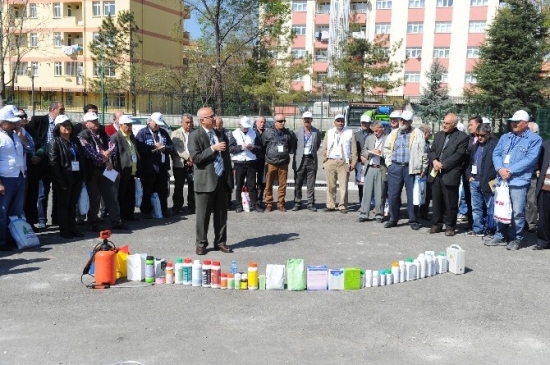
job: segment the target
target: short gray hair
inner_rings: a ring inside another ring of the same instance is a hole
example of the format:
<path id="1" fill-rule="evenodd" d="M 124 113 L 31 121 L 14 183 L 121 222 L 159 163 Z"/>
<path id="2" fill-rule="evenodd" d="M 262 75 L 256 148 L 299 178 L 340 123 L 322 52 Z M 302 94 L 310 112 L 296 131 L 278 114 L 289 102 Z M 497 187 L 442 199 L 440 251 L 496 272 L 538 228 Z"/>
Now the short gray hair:
<path id="1" fill-rule="evenodd" d="M 373 121 L 372 122 L 370 126 L 370 129 L 375 129 L 373 128 L 378 127 L 382 126 L 382 122 L 379 120 L 377 119 Z"/>
<path id="2" fill-rule="evenodd" d="M 184 113 L 182 116 L 182 120 L 183 119 L 187 118 L 193 120 L 193 115 L 192 115 L 188 113 Z"/>
<path id="3" fill-rule="evenodd" d="M 539 127 L 537 123 L 533 122 L 529 122 L 529 124 L 528 125 L 532 132 L 537 133 L 538 135 L 539 131 Z"/>
<path id="4" fill-rule="evenodd" d="M 423 133 L 427 133 L 431 134 L 432 132 L 432 130 L 430 126 L 426 124 L 422 124 L 418 127 Z"/>
<path id="5" fill-rule="evenodd" d="M 476 133 L 482 133 L 480 132 L 490 133 L 492 132 L 492 128 L 491 125 L 483 123 L 483 124 L 478 125 L 477 130 L 476 128 Z"/>

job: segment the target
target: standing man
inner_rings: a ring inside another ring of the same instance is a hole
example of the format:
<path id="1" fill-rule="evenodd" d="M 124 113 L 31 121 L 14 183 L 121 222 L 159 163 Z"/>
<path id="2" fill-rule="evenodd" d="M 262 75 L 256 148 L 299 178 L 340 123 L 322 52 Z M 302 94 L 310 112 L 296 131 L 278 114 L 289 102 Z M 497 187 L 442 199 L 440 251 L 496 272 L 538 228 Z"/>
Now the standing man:
<path id="1" fill-rule="evenodd" d="M 174 182 L 173 203 L 172 212 L 176 214 L 183 210 L 184 201 L 183 194 L 184 185 L 187 181 L 188 191 L 187 198 L 188 206 L 188 210 L 191 214 L 195 214 L 195 203 L 193 175 L 193 162 L 190 155 L 188 145 L 190 134 L 193 128 L 193 116 L 190 114 L 183 114 L 180 124 L 182 128 L 173 131 L 171 137 L 174 148 L 172 153 Z"/>
<path id="2" fill-rule="evenodd" d="M 227 253 L 234 252 L 227 244 L 227 197 L 233 187 L 233 179 L 231 175 L 231 165 L 229 153 L 227 147 L 228 143 L 227 136 L 214 129 L 214 122 L 215 114 L 211 108 L 206 107 L 198 110 L 197 114 L 201 127 L 191 133 L 189 137 L 189 152 L 194 165 L 196 209 L 196 255 L 205 255 L 209 243 L 207 237 L 211 213 L 214 217 L 214 249 Z"/>
<path id="3" fill-rule="evenodd" d="M 151 218 L 151 214 L 153 209 L 151 202 L 151 196 L 154 192 L 158 193 L 163 216 L 168 218 L 174 214 L 167 209 L 168 184 L 170 165 L 170 155 L 173 151 L 173 147 L 171 139 L 167 131 L 159 127 L 165 125 L 164 116 L 160 112 L 155 112 L 148 118 L 148 126 L 140 130 L 136 137 L 138 152 L 141 158 L 141 179 L 143 191 L 142 203 L 140 209 L 147 219 Z"/>
<path id="4" fill-rule="evenodd" d="M 327 188 L 327 200 L 325 212 L 336 211 L 336 183 L 340 188 L 340 201 L 338 205 L 338 210 L 342 213 L 348 213 L 348 190 L 347 190 L 350 171 L 354 169 L 358 158 L 355 137 L 352 130 L 344 127 L 344 117 L 341 113 L 335 116 L 334 123 L 335 127 L 327 131 L 322 145 L 324 167 L 326 172 Z"/>
<path id="5" fill-rule="evenodd" d="M 287 177 L 288 173 L 288 166 L 290 162 L 290 152 L 294 150 L 295 142 L 295 137 L 285 126 L 286 120 L 284 114 L 277 114 L 274 119 L 275 123 L 274 128 L 265 130 L 262 136 L 262 144 L 265 151 L 266 169 L 265 211 L 271 212 L 273 200 L 273 184 L 276 177 L 279 181 L 277 207 L 280 212 L 286 212 L 284 205 L 285 201 Z"/>
<path id="6" fill-rule="evenodd" d="M 262 201 L 264 197 L 265 185 L 265 167 L 266 169 L 265 160 L 265 151 L 263 147 L 257 153 L 256 177 L 257 205 L 258 208 L 262 209 Z M 255 134 L 261 141 L 266 125 L 266 121 L 265 117 L 260 116 L 256 121 L 256 125 L 254 129 Z"/>
<path id="7" fill-rule="evenodd" d="M 124 113 L 122 110 L 118 110 L 114 112 L 113 117 L 113 122 L 109 125 L 105 127 L 105 131 L 108 136 L 110 137 L 116 133 L 119 129 L 119 121 L 120 117 L 124 115 Z"/>
<path id="8" fill-rule="evenodd" d="M 384 156 L 386 165 L 388 169 L 388 190 L 390 219 L 385 223 L 384 228 L 396 227 L 399 219 L 399 212 L 401 204 L 401 193 L 404 185 L 406 189 L 407 199 L 407 209 L 410 228 L 417 231 L 421 226 L 416 217 L 413 201 L 413 195 L 414 181 L 417 176 L 423 177 L 427 166 L 427 160 L 425 150 L 425 138 L 423 133 L 420 129 L 412 127 L 413 118 L 414 116 L 412 112 L 407 110 L 402 113 L 400 127 L 393 130 L 386 139 L 384 145 Z"/>
<path id="9" fill-rule="evenodd" d="M 512 222 L 510 226 L 497 221 L 496 233 L 491 241 L 484 242 L 489 246 L 505 246 L 509 250 L 517 250 L 522 247 L 523 233 L 525 222 L 525 205 L 532 175 L 537 163 L 542 142 L 541 137 L 531 131 L 528 126 L 530 118 L 528 113 L 522 109 L 515 112 L 510 120 L 512 131 L 505 134 L 501 137 L 493 153 L 493 161 L 497 176 L 497 185 L 502 184 L 503 180 L 508 183 L 512 210 Z"/>
<path id="10" fill-rule="evenodd" d="M 425 203 L 419 206 L 418 211 L 421 219 L 429 221 L 429 210 L 430 202 L 432 198 L 431 188 L 430 184 L 426 184 L 426 192 Z M 432 133 L 431 127 L 426 124 L 421 124 L 418 128 L 423 132 L 425 139 L 425 150 L 426 156 L 431 146 L 431 141 L 428 139 L 431 137 Z M 423 175 L 427 176 L 428 172 L 428 165 L 427 165 Z"/>
<path id="11" fill-rule="evenodd" d="M 355 132 L 355 138 L 357 145 L 357 149 L 359 156 L 361 154 L 364 148 L 365 142 L 367 138 L 372 132 L 370 127 L 371 123 L 371 119 L 368 114 L 364 113 L 360 119 L 361 129 Z M 355 168 L 355 174 L 356 172 L 355 180 L 358 187 L 359 195 L 359 202 L 361 205 L 363 196 L 365 171 L 364 168 L 365 166 L 363 162 L 364 158 L 360 156 L 360 159 L 357 164 Z"/>
<path id="12" fill-rule="evenodd" d="M 36 219 L 34 212 L 28 219 L 31 224 L 38 222 L 36 226 L 39 229 L 45 229 L 47 224 L 48 199 L 51 186 L 51 182 L 50 167 L 47 152 L 47 146 L 49 142 L 53 137 L 54 123 L 56 117 L 61 114 L 65 113 L 64 103 L 54 101 L 50 103 L 48 114 L 43 116 L 36 116 L 32 117 L 28 125 L 29 132 L 36 137 L 35 144 L 36 153 L 31 159 L 31 164 L 27 166 L 28 170 L 28 181 L 27 200 L 31 202 L 37 201 L 37 210 Z M 53 194 L 52 201 L 52 224 L 56 224 L 57 200 L 56 194 Z"/>
<path id="13" fill-rule="evenodd" d="M 81 121 L 83 122 L 77 123 L 75 124 L 72 129 L 72 135 L 76 137 L 81 131 L 86 129 L 86 126 L 87 122 L 83 120 Z M 83 109 L 84 115 L 89 112 L 92 112 L 98 114 L 98 110 L 99 110 L 97 106 L 93 104 L 86 104 Z M 101 129 L 105 129 L 104 128 L 101 124 L 100 127 Z"/>
<path id="14" fill-rule="evenodd" d="M 310 111 L 303 112 L 303 128 L 299 128 L 294 131 L 296 139 L 296 147 L 294 152 L 293 165 L 294 174 L 296 183 L 294 200 L 295 204 L 292 210 L 297 211 L 301 209 L 303 179 L 307 179 L 307 209 L 316 213 L 315 200 L 315 188 L 316 174 L 318 166 L 318 160 L 317 153 L 322 141 L 321 132 L 316 128 L 312 126 L 313 117 Z"/>
<path id="15" fill-rule="evenodd" d="M 442 126 L 443 130 L 437 133 L 428 154 L 428 158 L 431 165 L 429 170 L 430 172 L 428 180 L 432 187 L 433 211 L 433 224 L 429 231 L 430 234 L 438 233 L 442 232 L 444 222 L 446 227 L 445 232 L 445 236 L 454 236 L 457 220 L 459 196 L 459 187 L 463 173 L 464 163 L 467 153 L 469 138 L 465 133 L 459 131 L 457 127 L 458 120 L 456 114 L 447 114 L 444 119 Z"/>
<path id="16" fill-rule="evenodd" d="M 363 193 L 360 210 L 359 222 L 363 222 L 368 220 L 371 206 L 371 202 L 373 195 L 375 202 L 375 216 L 377 224 L 383 222 L 384 207 L 387 188 L 387 170 L 383 156 L 383 148 L 387 135 L 384 134 L 384 128 L 381 121 L 375 120 L 371 126 L 373 133 L 368 136 L 362 151 L 361 159 L 365 166 L 363 178 L 364 182 Z"/>
<path id="17" fill-rule="evenodd" d="M 548 249 L 550 246 L 550 226 L 547 222 L 550 222 L 550 140 L 543 141 L 538 166 L 538 170 L 540 170 L 540 174 L 537 182 L 536 193 L 538 204 L 539 221 L 547 224 L 537 224 L 537 244 L 533 246 L 532 250 L 539 250 Z"/>
<path id="18" fill-rule="evenodd" d="M 231 136 L 231 131 L 228 130 L 223 127 L 224 123 L 222 118 L 218 116 L 215 117 L 214 129 L 218 130 L 219 131 L 226 136 L 228 141 L 230 140 Z M 230 191 L 227 198 L 228 200 L 228 210 L 231 206 L 231 199 L 232 201 L 231 195 L 231 191 Z M 231 172 L 231 176 L 234 180 L 234 174 L 232 169 Z M 229 151 L 229 142 L 227 148 Z"/>
<path id="19" fill-rule="evenodd" d="M 239 213 L 243 212 L 242 200 L 241 195 L 243 186 L 246 186 L 250 197 L 250 210 L 263 213 L 262 209 L 258 207 L 256 201 L 257 197 L 256 190 L 256 155 L 261 149 L 261 141 L 256 135 L 252 128 L 252 123 L 248 117 L 242 117 L 239 122 L 240 128 L 232 132 L 229 144 L 229 151 L 232 156 L 233 164 L 235 172 L 236 187 L 235 191 L 236 207 L 236 212 Z"/>

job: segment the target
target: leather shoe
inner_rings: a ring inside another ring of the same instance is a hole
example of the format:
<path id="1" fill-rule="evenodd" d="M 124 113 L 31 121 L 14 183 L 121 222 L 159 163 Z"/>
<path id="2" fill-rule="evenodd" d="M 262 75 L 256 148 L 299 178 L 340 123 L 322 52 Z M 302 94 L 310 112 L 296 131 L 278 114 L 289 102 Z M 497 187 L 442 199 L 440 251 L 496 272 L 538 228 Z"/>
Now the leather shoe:
<path id="1" fill-rule="evenodd" d="M 314 206 L 309 206 L 307 209 L 313 212 L 317 212 L 317 208 Z"/>
<path id="2" fill-rule="evenodd" d="M 266 205 L 265 211 L 267 212 L 271 212 L 272 210 L 272 206 L 270 205 Z"/>
<path id="3" fill-rule="evenodd" d="M 544 250 L 547 248 L 537 245 L 539 244 L 535 244 L 532 248 L 532 250 Z"/>
<path id="4" fill-rule="evenodd" d="M 280 207 L 277 209 L 281 212 L 286 212 L 287 211 L 286 208 L 282 207 Z"/>
<path id="5" fill-rule="evenodd" d="M 214 249 L 216 251 L 220 251 L 224 253 L 232 253 L 234 252 L 229 246 L 225 245 L 217 245 L 219 246 L 215 246 Z"/>
<path id="6" fill-rule="evenodd" d="M 116 222 L 118 223 L 113 224 L 111 228 L 113 229 L 124 230 L 128 230 L 129 228 L 130 227 L 121 222 Z"/>
<path id="7" fill-rule="evenodd" d="M 381 218 L 376 218 L 376 223 L 383 223 L 383 219 Z"/>
<path id="8" fill-rule="evenodd" d="M 431 234 L 440 233 L 443 231 L 443 227 L 440 225 L 433 225 L 429 230 L 428 232 Z"/>
<path id="9" fill-rule="evenodd" d="M 445 230 L 445 236 L 454 236 L 455 234 L 455 229 L 452 227 L 447 227 Z"/>
<path id="10" fill-rule="evenodd" d="M 206 248 L 202 247 L 197 247 L 196 250 L 196 254 L 199 255 L 205 255 L 206 253 Z"/>
<path id="11" fill-rule="evenodd" d="M 235 210 L 236 213 L 240 213 L 244 211 L 243 210 L 242 206 L 237 206 Z"/>
<path id="12" fill-rule="evenodd" d="M 334 208 L 324 208 L 323 211 L 326 212 L 333 212 L 337 210 Z"/>
<path id="13" fill-rule="evenodd" d="M 416 222 L 412 222 L 409 224 L 412 230 L 419 230 L 421 227 L 422 226 L 418 223 Z"/>
<path id="14" fill-rule="evenodd" d="M 301 210 L 301 205 L 299 204 L 295 204 L 293 208 L 292 207 L 292 211 L 297 211 Z"/>
<path id="15" fill-rule="evenodd" d="M 368 218 L 363 216 L 361 216 L 358 218 L 358 222 L 364 222 L 368 221 Z"/>
<path id="16" fill-rule="evenodd" d="M 396 224 L 398 223 L 389 221 L 384 224 L 384 228 L 390 228 L 395 227 L 398 225 Z"/>
<path id="17" fill-rule="evenodd" d="M 167 210 L 162 212 L 163 217 L 171 217 L 175 215 L 175 213 L 171 210 Z"/>
<path id="18" fill-rule="evenodd" d="M 341 209 L 339 210 L 341 214 L 342 213 L 344 214 L 348 213 L 349 210 L 344 208 L 345 209 Z"/>

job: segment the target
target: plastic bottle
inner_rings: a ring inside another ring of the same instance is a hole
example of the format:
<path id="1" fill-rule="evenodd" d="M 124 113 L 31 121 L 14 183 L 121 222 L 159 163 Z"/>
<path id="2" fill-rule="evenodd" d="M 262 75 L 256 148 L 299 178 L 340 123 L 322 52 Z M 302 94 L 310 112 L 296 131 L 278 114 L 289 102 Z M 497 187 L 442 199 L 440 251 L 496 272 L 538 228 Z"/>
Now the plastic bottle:
<path id="1" fill-rule="evenodd" d="M 169 262 L 168 262 L 166 266 L 165 273 L 166 278 L 165 279 L 166 284 L 173 284 L 174 282 L 174 270 L 173 263 Z"/>
<path id="2" fill-rule="evenodd" d="M 431 274 L 428 274 L 428 268 L 427 271 L 427 275 L 433 276 L 436 275 L 436 266 L 435 266 L 437 258 L 436 259 L 436 255 L 434 251 L 425 251 L 426 258 L 428 254 L 431 255 L 432 261 Z"/>
<path id="3" fill-rule="evenodd" d="M 386 285 L 391 285 L 393 282 L 393 276 L 391 270 L 392 269 L 386 269 Z"/>
<path id="4" fill-rule="evenodd" d="M 227 276 L 227 289 L 232 289 L 236 288 L 234 286 L 235 283 L 234 278 L 234 274 L 230 273 L 228 273 Z"/>
<path id="5" fill-rule="evenodd" d="M 241 286 L 241 274 L 239 273 L 235 273 L 234 276 L 234 289 L 236 290 L 240 290 Z"/>
<path id="6" fill-rule="evenodd" d="M 406 281 L 410 281 L 412 280 L 411 273 L 411 266 L 413 266 L 413 262 L 412 258 L 407 258 L 405 263 Z"/>
<path id="7" fill-rule="evenodd" d="M 203 261 L 202 270 L 202 287 L 207 287 L 207 288 L 211 287 L 211 261 L 209 260 L 205 260 Z"/>
<path id="8" fill-rule="evenodd" d="M 228 287 L 228 280 L 226 272 L 221 274 L 220 287 L 222 289 L 227 289 Z"/>
<path id="9" fill-rule="evenodd" d="M 366 270 L 365 273 L 365 287 L 372 287 L 373 283 L 373 271 L 371 270 Z"/>
<path id="10" fill-rule="evenodd" d="M 231 272 L 232 274 L 236 274 L 238 272 L 237 267 L 237 262 L 236 260 L 232 260 L 231 268 Z"/>
<path id="11" fill-rule="evenodd" d="M 240 289 L 243 290 L 247 290 L 248 288 L 248 278 L 246 273 L 241 273 L 241 282 Z"/>
<path id="12" fill-rule="evenodd" d="M 219 261 L 213 261 L 211 268 L 211 287 L 214 288 L 220 288 L 221 282 L 221 265 Z"/>
<path id="13" fill-rule="evenodd" d="M 153 283 L 155 281 L 154 258 L 153 256 L 147 256 L 145 262 L 145 282 L 149 283 Z"/>
<path id="14" fill-rule="evenodd" d="M 392 265 L 392 269 L 391 270 L 393 278 L 393 283 L 396 284 L 400 282 L 400 271 L 399 264 L 398 262 L 394 262 Z"/>
<path id="15" fill-rule="evenodd" d="M 364 270 L 360 270 L 360 287 L 363 288 L 365 287 L 365 272 Z"/>
<path id="16" fill-rule="evenodd" d="M 372 286 L 374 287 L 378 287 L 380 282 L 379 271 L 375 270 L 373 270 L 372 273 Z"/>
<path id="17" fill-rule="evenodd" d="M 251 290 L 258 290 L 259 285 L 258 284 L 258 276 L 257 263 L 253 262 L 249 262 L 248 273 L 248 289 Z"/>
<path id="18" fill-rule="evenodd" d="M 386 279 L 385 270 L 379 270 L 379 276 L 380 286 L 385 286 L 386 284 Z"/>
<path id="19" fill-rule="evenodd" d="M 183 284 L 183 261 L 181 258 L 177 258 L 174 270 L 174 283 L 177 284 Z"/>
<path id="20" fill-rule="evenodd" d="M 426 258 L 424 254 L 425 253 L 420 253 L 417 259 L 419 261 L 420 265 L 420 273 L 419 278 L 421 279 L 426 277 Z"/>
<path id="21" fill-rule="evenodd" d="M 155 264 L 154 262 L 155 272 L 155 283 L 158 284 L 165 284 L 166 280 L 166 276 L 165 272 L 166 266 L 166 261 L 165 259 L 155 258 Z"/>
<path id="22" fill-rule="evenodd" d="M 415 270 L 415 279 L 420 279 L 420 270 L 421 266 L 419 261 L 416 259 L 414 259 L 413 264 L 414 262 Z"/>
<path id="23" fill-rule="evenodd" d="M 448 262 L 445 252 L 440 252 L 438 257 L 437 257 L 439 265 L 439 274 L 442 274 L 447 272 L 448 270 Z"/>
<path id="24" fill-rule="evenodd" d="M 197 287 L 202 286 L 202 265 L 200 260 L 195 260 L 192 265 L 192 286 Z"/>
<path id="25" fill-rule="evenodd" d="M 402 283 L 406 281 L 406 266 L 404 261 L 399 261 L 399 271 L 400 269 L 399 278 L 399 282 Z"/>
<path id="26" fill-rule="evenodd" d="M 426 277 L 428 277 L 432 276 L 433 261 L 433 257 L 432 255 L 427 253 L 425 256 L 426 258 Z"/>
<path id="27" fill-rule="evenodd" d="M 191 258 L 186 258 L 183 263 L 183 277 L 182 284 L 185 285 L 191 285 L 192 283 L 192 270 L 193 264 Z"/>

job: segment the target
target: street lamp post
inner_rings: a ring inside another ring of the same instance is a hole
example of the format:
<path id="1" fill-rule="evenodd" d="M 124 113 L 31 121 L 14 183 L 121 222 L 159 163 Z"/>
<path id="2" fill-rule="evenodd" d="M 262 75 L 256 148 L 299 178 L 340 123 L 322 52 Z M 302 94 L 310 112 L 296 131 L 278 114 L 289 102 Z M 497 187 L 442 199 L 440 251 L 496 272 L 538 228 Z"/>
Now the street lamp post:
<path id="1" fill-rule="evenodd" d="M 27 73 L 28 75 L 31 79 L 31 93 L 32 113 L 33 118 L 35 115 L 35 109 L 36 109 L 34 100 L 35 96 L 34 94 L 35 90 L 34 83 L 35 73 L 36 67 L 37 66 L 33 65 L 29 67 L 27 67 Z"/>
<path id="2" fill-rule="evenodd" d="M 104 125 L 105 123 L 105 103 L 104 99 L 105 95 L 105 92 L 104 87 L 105 89 L 104 80 L 105 73 L 104 56 L 104 43 L 102 43 L 101 52 L 101 111 L 102 123 L 100 124 Z"/>

